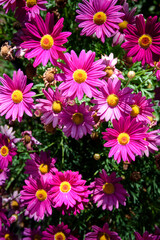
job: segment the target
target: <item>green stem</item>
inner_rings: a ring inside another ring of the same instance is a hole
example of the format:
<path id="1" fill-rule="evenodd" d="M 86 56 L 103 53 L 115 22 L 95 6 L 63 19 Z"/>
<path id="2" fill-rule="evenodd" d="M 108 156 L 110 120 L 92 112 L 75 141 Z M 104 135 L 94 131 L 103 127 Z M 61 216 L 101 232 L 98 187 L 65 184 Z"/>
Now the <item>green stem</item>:
<path id="1" fill-rule="evenodd" d="M 52 142 L 52 143 L 42 149 L 43 151 L 52 146 L 56 143 L 54 142 Z"/>
<path id="2" fill-rule="evenodd" d="M 14 21 L 17 20 L 15 18 L 10 16 L 6 15 L 0 13 L 0 16 L 5 18 L 10 19 Z"/>
<path id="3" fill-rule="evenodd" d="M 41 93 L 34 95 L 33 98 L 40 97 L 38 96 L 43 96 L 45 94 L 42 93 Z"/>
<path id="4" fill-rule="evenodd" d="M 11 180 L 6 187 L 6 190 L 8 190 L 8 189 L 15 180 L 17 180 L 17 178 L 23 170 L 23 169 L 25 165 L 25 163 L 23 163 L 21 167 L 17 173 L 16 177 Z"/>

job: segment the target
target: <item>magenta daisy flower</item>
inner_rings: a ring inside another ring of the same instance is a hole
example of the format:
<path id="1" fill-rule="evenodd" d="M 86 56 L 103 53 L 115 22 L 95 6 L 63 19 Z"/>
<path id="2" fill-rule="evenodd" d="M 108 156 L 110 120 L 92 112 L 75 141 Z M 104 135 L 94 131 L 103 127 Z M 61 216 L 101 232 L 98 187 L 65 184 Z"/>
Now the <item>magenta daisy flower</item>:
<path id="1" fill-rule="evenodd" d="M 72 49 L 71 54 L 67 53 L 65 55 L 65 59 L 66 65 L 61 65 L 61 68 L 64 72 L 65 76 L 65 80 L 64 82 L 60 84 L 59 89 L 63 91 L 61 92 L 66 96 L 73 98 L 78 97 L 79 101 L 83 98 L 84 92 L 90 99 L 93 95 L 95 91 L 96 92 L 98 91 L 95 87 L 99 87 L 104 84 L 103 83 L 99 78 L 101 78 L 107 74 L 103 71 L 105 67 L 105 65 L 100 64 L 104 61 L 101 59 L 99 60 L 94 62 L 95 56 L 95 52 L 89 51 L 86 54 L 85 50 L 82 50 L 78 58 L 75 52 Z"/>
<path id="2" fill-rule="evenodd" d="M 54 239 L 55 240 L 78 240 L 78 239 L 71 235 L 71 231 L 72 230 L 68 229 L 68 225 L 64 225 L 63 221 L 62 223 L 56 226 L 57 227 L 49 225 L 49 227 L 45 230 L 47 231 L 43 231 L 43 236 L 42 240 Z"/>
<path id="3" fill-rule="evenodd" d="M 133 97 L 134 103 L 135 104 L 131 105 L 132 109 L 131 113 L 131 117 L 135 118 L 137 122 L 145 122 L 149 124 L 150 124 L 150 121 L 148 117 L 153 117 L 152 112 L 154 112 L 154 109 L 152 107 L 154 104 L 151 103 L 152 99 L 146 99 L 146 98 L 144 95 L 142 98 L 142 93 L 140 92 L 137 94 L 133 94 Z"/>
<path id="4" fill-rule="evenodd" d="M 126 2 L 125 1 L 123 5 L 122 12 L 126 15 L 122 16 L 122 18 L 123 22 L 119 23 L 119 25 L 120 29 L 116 32 L 113 38 L 113 42 L 112 46 L 115 46 L 122 43 L 125 39 L 124 29 L 127 29 L 127 26 L 128 24 L 135 25 L 135 17 L 134 15 L 136 11 L 136 7 L 134 8 L 130 11 L 129 10 L 129 4 Z"/>
<path id="5" fill-rule="evenodd" d="M 48 91 L 43 89 L 42 91 L 47 99 L 37 99 L 36 101 L 40 103 L 36 105 L 36 108 L 40 110 L 42 115 L 41 118 L 42 123 L 46 125 L 52 123 L 53 128 L 54 128 L 59 124 L 61 117 L 61 115 L 66 106 L 67 102 L 67 101 L 66 97 L 62 96 L 61 93 L 58 88 L 54 91 L 52 88 L 48 88 Z"/>
<path id="6" fill-rule="evenodd" d="M 7 168 L 5 168 L 1 169 L 0 167 L 0 186 L 2 186 L 8 178 L 9 177 L 9 173 L 11 171 Z"/>
<path id="7" fill-rule="evenodd" d="M 33 85 L 33 83 L 26 85 L 27 80 L 27 76 L 23 74 L 23 72 L 19 69 L 16 74 L 16 71 L 14 71 L 13 76 L 13 80 L 10 79 L 8 75 L 4 74 L 4 79 L 0 77 L 0 81 L 3 85 L 4 86 L 0 86 L 0 112 L 1 116 L 5 115 L 6 114 L 5 118 L 8 119 L 15 121 L 17 117 L 19 123 L 20 121 L 21 123 L 24 112 L 31 117 L 32 117 L 32 113 L 31 109 L 35 108 L 34 107 L 33 100 L 32 98 L 35 94 L 35 92 L 30 91 L 30 90 Z"/>
<path id="8" fill-rule="evenodd" d="M 93 115 L 91 111 L 89 111 L 89 105 L 86 105 L 85 107 L 85 103 L 82 103 L 82 104 L 78 106 L 79 105 L 68 106 L 61 116 L 61 124 L 64 126 L 63 129 L 64 134 L 68 137 L 71 136 L 71 137 L 76 139 L 77 140 L 85 135 L 87 135 L 87 133 L 91 134 L 93 129 L 93 125 L 95 124 L 92 114 Z"/>
<path id="9" fill-rule="evenodd" d="M 121 159 L 124 161 L 128 161 L 131 162 L 132 160 L 135 161 L 135 155 L 140 155 L 141 157 L 141 151 L 145 151 L 146 150 L 146 146 L 148 146 L 148 142 L 143 139 L 147 137 L 146 131 L 147 129 L 143 125 L 141 122 L 136 122 L 136 119 L 131 119 L 129 115 L 128 117 L 125 118 L 121 117 L 118 122 L 115 118 L 112 122 L 113 124 L 113 128 L 115 129 L 107 128 L 106 131 L 108 132 L 103 132 L 101 133 L 105 136 L 102 137 L 108 142 L 103 145 L 106 147 L 111 147 L 108 157 L 112 157 L 114 154 L 114 159 L 117 160 L 117 163 L 120 163 Z"/>
<path id="10" fill-rule="evenodd" d="M 83 3 L 79 3 L 78 5 L 80 9 L 80 10 L 75 11 L 80 15 L 76 16 L 76 21 L 80 23 L 78 27 L 83 28 L 81 32 L 81 36 L 82 35 L 86 34 L 86 36 L 89 36 L 95 33 L 96 33 L 97 38 L 101 38 L 101 40 L 104 44 L 105 40 L 105 36 L 110 37 L 112 36 L 119 27 L 118 24 L 122 21 L 121 17 L 125 14 L 121 12 L 119 12 L 122 8 L 122 6 L 118 5 L 114 6 L 117 2 L 117 0 L 108 1 L 104 0 L 91 0 L 88 2 L 87 0 L 83 0 Z"/>
<path id="11" fill-rule="evenodd" d="M 40 229 L 41 229 L 40 225 L 37 229 L 33 229 L 33 230 L 30 228 L 24 228 L 23 235 L 23 236 L 22 240 L 41 240 L 42 238 L 42 233 Z"/>
<path id="12" fill-rule="evenodd" d="M 103 168 L 102 173 L 99 173 L 100 178 L 95 178 L 95 181 L 90 184 L 90 188 L 92 188 L 92 190 L 91 194 L 93 194 L 92 198 L 94 203 L 97 203 L 98 201 L 97 207 L 100 207 L 102 204 L 102 209 L 104 210 L 106 209 L 112 211 L 114 206 L 117 208 L 119 208 L 119 203 L 125 206 L 126 204 L 126 197 L 129 196 L 127 192 L 123 187 L 120 183 L 117 183 L 123 179 L 120 177 L 116 178 L 116 172 L 112 172 L 110 176 L 108 175 L 107 174 Z"/>
<path id="13" fill-rule="evenodd" d="M 64 19 L 62 17 L 54 26 L 54 14 L 50 14 L 49 11 L 46 16 L 45 23 L 43 20 L 39 15 L 36 15 L 34 19 L 31 23 L 25 23 L 26 29 L 24 29 L 25 36 L 21 37 L 24 41 L 21 45 L 22 48 L 27 49 L 27 51 L 25 55 L 25 57 L 29 59 L 35 57 L 36 57 L 33 66 L 34 67 L 38 66 L 42 61 L 42 63 L 44 67 L 47 63 L 49 59 L 53 65 L 56 65 L 56 60 L 59 58 L 63 58 L 63 54 L 62 51 L 66 51 L 66 49 L 62 45 L 67 42 L 67 37 L 71 36 L 71 32 L 61 32 L 63 27 L 63 23 Z"/>
<path id="14" fill-rule="evenodd" d="M 40 145 L 43 143 L 40 143 L 37 139 L 33 137 L 32 132 L 33 131 L 23 131 L 25 132 L 21 132 L 21 134 L 23 138 L 21 140 L 25 146 L 26 146 L 27 150 L 33 150 L 32 146 L 34 145 L 38 146 L 36 145 Z"/>
<path id="15" fill-rule="evenodd" d="M 42 176 L 45 181 L 52 178 L 53 174 L 58 170 L 55 167 L 55 165 L 56 159 L 50 157 L 50 153 L 49 152 L 45 152 L 41 151 L 40 156 L 37 154 L 36 153 L 30 154 L 31 159 L 27 159 L 25 169 L 25 174 L 30 174 L 35 180 L 41 176 Z"/>
<path id="16" fill-rule="evenodd" d="M 30 177 L 29 180 L 25 180 L 26 186 L 23 186 L 23 189 L 25 189 L 20 192 L 21 193 L 21 197 L 20 198 L 22 202 L 22 206 L 27 206 L 27 208 L 25 212 L 25 215 L 29 215 L 30 218 L 34 217 L 34 220 L 37 221 L 42 220 L 44 219 L 44 215 L 48 216 L 52 214 L 52 207 L 51 209 L 52 203 L 51 198 L 50 185 L 46 182 L 44 182 L 43 178 L 40 178 L 36 180 Z"/>
<path id="17" fill-rule="evenodd" d="M 10 127 L 6 125 L 2 126 L 0 126 L 0 132 L 7 137 L 8 137 L 8 141 L 11 141 L 12 145 L 12 147 L 15 147 L 15 144 L 20 141 L 20 138 L 15 138 L 15 131 L 13 131 L 13 127 Z"/>
<path id="18" fill-rule="evenodd" d="M 126 42 L 121 45 L 127 52 L 127 56 L 129 57 L 133 57 L 132 60 L 134 62 L 141 61 L 143 66 L 146 63 L 150 64 L 154 61 L 157 61 L 157 57 L 159 60 L 160 50 L 160 32 L 159 30 L 160 26 L 160 22 L 156 23 L 157 19 L 157 16 L 152 17 L 148 17 L 147 21 L 145 22 L 143 15 L 140 15 L 136 17 L 136 26 L 134 26 L 130 24 L 127 25 L 127 29 L 124 30 Z"/>
<path id="19" fill-rule="evenodd" d="M 155 240 L 160 240 L 160 228 L 157 226 L 155 226 L 155 231 L 153 235 L 154 236 L 156 236 Z"/>
<path id="20" fill-rule="evenodd" d="M 0 169 L 3 169 L 8 167 L 8 164 L 12 162 L 12 157 L 16 155 L 17 154 L 16 150 L 18 149 L 12 147 L 12 142 L 9 142 L 7 137 L 4 134 L 3 136 L 0 132 Z"/>
<path id="21" fill-rule="evenodd" d="M 113 53 L 112 52 L 109 56 L 105 55 L 103 56 L 102 54 L 102 58 L 103 62 L 102 63 L 106 66 L 104 70 L 106 72 L 106 76 L 102 79 L 108 80 L 109 78 L 113 79 L 118 77 L 119 78 L 124 79 L 124 78 L 121 71 L 120 71 L 114 66 L 117 64 L 117 60 L 119 59 L 115 58 L 114 57 Z"/>
<path id="22" fill-rule="evenodd" d="M 108 223 L 105 223 L 103 227 L 104 228 L 101 228 L 95 225 L 92 226 L 92 228 L 94 232 L 90 232 L 85 235 L 85 240 L 98 240 L 96 239 L 105 240 L 121 240 L 121 239 L 118 235 L 118 233 L 114 232 L 109 230 L 109 226 Z"/>
<path id="23" fill-rule="evenodd" d="M 121 85 L 121 81 L 116 78 L 112 80 L 109 78 L 107 83 L 102 87 L 101 86 L 99 94 L 95 94 L 95 99 L 91 101 L 92 103 L 96 104 L 93 109 L 98 111 L 97 112 L 97 116 L 101 116 L 100 117 L 101 120 L 105 119 L 107 121 L 111 120 L 111 121 L 116 118 L 118 119 L 123 116 L 130 115 L 132 108 L 128 105 L 133 103 L 133 99 L 132 101 L 133 95 L 130 93 L 134 90 L 128 87 L 121 90 L 120 89 Z"/>
<path id="24" fill-rule="evenodd" d="M 143 235 L 142 237 L 138 232 L 134 232 L 135 236 L 135 240 L 156 240 L 156 236 L 154 236 L 151 234 L 149 234 L 146 230 Z"/>
<path id="25" fill-rule="evenodd" d="M 5 11 L 7 14 L 10 9 L 13 11 L 14 11 L 17 5 L 17 0 L 0 0 L 0 5 L 4 4 L 3 9 L 5 9 Z"/>
<path id="26" fill-rule="evenodd" d="M 4 227 L 3 226 L 0 232 L 0 239 L 3 240 L 18 240 L 18 237 L 13 234 L 15 233 L 11 233 L 9 229 L 7 229 Z"/>
<path id="27" fill-rule="evenodd" d="M 145 139 L 148 142 L 148 146 L 146 146 L 146 150 L 141 152 L 143 153 L 141 154 L 145 154 L 148 158 L 149 156 L 149 152 L 154 153 L 155 151 L 159 151 L 158 150 L 157 146 L 160 146 L 160 135 L 158 135 L 160 132 L 159 130 L 153 130 L 155 131 L 151 131 L 147 133 L 147 135 Z"/>
<path id="28" fill-rule="evenodd" d="M 72 211 L 76 216 L 76 213 L 80 213 L 80 211 L 84 209 L 84 204 L 88 202 L 89 201 L 88 196 L 90 192 L 87 186 L 85 186 L 86 181 L 81 179 L 83 177 L 78 173 L 80 172 L 73 172 L 70 170 L 68 170 L 64 172 L 56 172 L 54 176 L 53 174 L 52 180 L 50 180 L 52 196 L 52 200 L 54 204 L 54 208 L 58 208 L 58 209 L 62 210 L 62 212 L 63 216 L 66 212 L 70 214 Z"/>

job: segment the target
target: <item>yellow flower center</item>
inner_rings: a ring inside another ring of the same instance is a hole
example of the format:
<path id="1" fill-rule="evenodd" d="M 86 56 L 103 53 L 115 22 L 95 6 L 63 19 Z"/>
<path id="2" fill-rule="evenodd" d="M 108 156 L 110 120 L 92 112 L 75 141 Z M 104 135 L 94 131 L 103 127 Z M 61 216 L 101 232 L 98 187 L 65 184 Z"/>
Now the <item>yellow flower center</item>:
<path id="1" fill-rule="evenodd" d="M 40 172 L 43 174 L 45 174 L 49 172 L 48 165 L 46 164 L 41 164 L 39 167 Z"/>
<path id="2" fill-rule="evenodd" d="M 12 240 L 12 236 L 11 238 L 10 234 L 6 233 L 8 234 L 5 234 L 4 238 L 6 239 L 4 240 Z"/>
<path id="3" fill-rule="evenodd" d="M 94 14 L 93 19 L 94 23 L 98 25 L 101 25 L 105 23 L 107 18 L 106 14 L 103 12 L 96 12 L 98 13 Z"/>
<path id="4" fill-rule="evenodd" d="M 139 38 L 138 42 L 141 47 L 145 49 L 149 47 L 152 43 L 152 39 L 149 35 L 145 34 L 144 34 Z"/>
<path id="5" fill-rule="evenodd" d="M 120 30 L 124 31 L 122 30 L 127 29 L 128 22 L 125 20 L 124 21 L 118 24 L 120 28 Z"/>
<path id="6" fill-rule="evenodd" d="M 61 112 L 62 110 L 62 105 L 60 101 L 54 101 L 52 105 L 52 110 L 55 111 L 53 112 L 57 114 Z"/>
<path id="7" fill-rule="evenodd" d="M 39 189 L 38 191 L 37 189 L 36 195 L 37 199 L 41 201 L 44 201 L 47 197 L 47 192 L 43 189 Z"/>
<path id="8" fill-rule="evenodd" d="M 72 117 L 73 122 L 77 125 L 79 125 L 83 123 L 84 119 L 83 114 L 81 113 L 74 113 Z"/>
<path id="9" fill-rule="evenodd" d="M 106 73 L 106 77 L 111 77 L 112 76 L 114 71 L 112 70 L 114 69 L 109 66 L 107 66 L 104 70 Z"/>
<path id="10" fill-rule="evenodd" d="M 128 143 L 130 139 L 129 135 L 126 133 L 120 133 L 117 139 L 119 143 L 119 144 L 124 145 L 128 144 Z"/>
<path id="11" fill-rule="evenodd" d="M 37 234 L 35 234 L 33 238 L 33 240 L 41 240 L 41 236 Z"/>
<path id="12" fill-rule="evenodd" d="M 98 235 L 98 240 L 110 240 L 110 236 L 106 233 L 100 232 Z"/>
<path id="13" fill-rule="evenodd" d="M 116 107 L 118 105 L 119 101 L 119 100 L 118 96 L 114 94 L 110 94 L 107 98 L 107 102 L 110 107 Z"/>
<path id="14" fill-rule="evenodd" d="M 17 201 L 16 200 L 12 200 L 11 203 L 11 207 L 14 209 L 18 209 L 19 205 Z"/>
<path id="15" fill-rule="evenodd" d="M 31 137 L 27 134 L 25 134 L 24 137 L 25 143 L 29 143 L 31 141 Z"/>
<path id="16" fill-rule="evenodd" d="M 6 156 L 9 154 L 9 150 L 7 146 L 2 146 L 0 150 L 0 152 L 1 156 L 5 157 Z"/>
<path id="17" fill-rule="evenodd" d="M 66 238 L 66 237 L 63 232 L 57 232 L 54 236 L 54 240 L 65 240 Z"/>
<path id="18" fill-rule="evenodd" d="M 82 83 L 85 82 L 86 78 L 87 80 L 87 74 L 84 70 L 80 69 L 76 69 L 78 70 L 74 71 L 73 75 L 73 79 L 78 83 Z"/>
<path id="19" fill-rule="evenodd" d="M 47 49 L 49 49 L 53 46 L 54 42 L 54 41 L 51 35 L 47 34 L 48 35 L 44 35 L 41 39 L 40 43 L 42 48 L 45 49 L 49 50 Z"/>
<path id="20" fill-rule="evenodd" d="M 28 0 L 26 1 L 27 7 L 29 7 L 30 8 L 37 4 L 37 0 Z"/>
<path id="21" fill-rule="evenodd" d="M 20 103 L 23 99 L 23 95 L 21 91 L 20 90 L 17 90 L 13 91 L 13 92 L 11 97 L 14 103 Z"/>
<path id="22" fill-rule="evenodd" d="M 64 193 L 66 193 L 70 191 L 71 190 L 71 186 L 69 182 L 65 181 L 63 181 L 60 185 L 60 191 Z"/>
<path id="23" fill-rule="evenodd" d="M 132 105 L 131 108 L 132 108 L 131 115 L 132 117 L 136 117 L 140 112 L 140 110 L 139 106 L 135 105 Z"/>
<path id="24" fill-rule="evenodd" d="M 107 182 L 103 185 L 103 189 L 104 193 L 109 194 L 113 194 L 115 191 L 114 185 L 111 183 L 107 183 Z"/>

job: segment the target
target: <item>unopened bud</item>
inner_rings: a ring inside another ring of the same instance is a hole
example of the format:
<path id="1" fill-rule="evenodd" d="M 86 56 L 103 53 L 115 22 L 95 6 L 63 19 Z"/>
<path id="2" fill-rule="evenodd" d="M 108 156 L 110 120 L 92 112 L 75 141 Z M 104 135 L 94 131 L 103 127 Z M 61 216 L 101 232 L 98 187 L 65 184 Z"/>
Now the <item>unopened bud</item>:
<path id="1" fill-rule="evenodd" d="M 9 221 L 11 224 L 17 221 L 18 219 L 18 215 L 17 214 L 13 214 L 9 219 Z"/>
<path id="2" fill-rule="evenodd" d="M 101 154 L 95 153 L 93 157 L 95 160 L 100 160 L 101 156 L 99 155 Z"/>
<path id="3" fill-rule="evenodd" d="M 135 77 L 135 72 L 133 71 L 129 71 L 127 75 L 129 79 L 130 78 L 131 79 Z"/>

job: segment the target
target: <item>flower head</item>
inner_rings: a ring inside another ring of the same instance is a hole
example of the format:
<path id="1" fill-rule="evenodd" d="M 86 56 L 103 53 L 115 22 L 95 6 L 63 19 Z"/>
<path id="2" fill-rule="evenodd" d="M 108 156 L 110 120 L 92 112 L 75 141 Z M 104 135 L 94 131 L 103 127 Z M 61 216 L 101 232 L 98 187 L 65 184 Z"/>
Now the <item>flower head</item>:
<path id="1" fill-rule="evenodd" d="M 3 85 L 4 86 L 0 86 L 0 110 L 1 116 L 5 115 L 6 114 L 5 118 L 8 119 L 15 121 L 17 117 L 19 123 L 20 121 L 21 123 L 24 112 L 31 117 L 33 112 L 30 110 L 34 108 L 32 96 L 34 96 L 35 92 L 30 91 L 30 90 L 33 85 L 33 83 L 26 85 L 27 79 L 27 75 L 26 77 L 20 69 L 19 69 L 16 74 L 16 71 L 14 71 L 13 76 L 13 80 L 12 80 L 5 74 L 3 75 L 4 79 L 0 77 L 0 81 Z"/>
<path id="2" fill-rule="evenodd" d="M 4 169 L 0 169 L 0 186 L 2 186 L 8 178 L 9 176 L 9 172 L 11 171 L 7 168 L 2 168 Z"/>
<path id="3" fill-rule="evenodd" d="M 53 226 L 49 225 L 49 227 L 45 230 L 47 231 L 43 231 L 43 236 L 42 240 L 54 239 L 55 240 L 78 240 L 78 239 L 71 235 L 71 231 L 72 230 L 68 229 L 68 225 L 64 225 L 63 221 L 62 223 L 56 226 Z"/>
<path id="4" fill-rule="evenodd" d="M 145 139 L 148 143 L 148 146 L 146 146 L 146 150 L 141 152 L 143 153 L 141 154 L 145 154 L 148 158 L 149 156 L 149 152 L 154 153 L 155 151 L 159 151 L 158 150 L 157 146 L 160 146 L 160 135 L 158 135 L 160 132 L 159 130 L 155 130 L 153 131 L 147 132 L 147 135 Z"/>
<path id="5" fill-rule="evenodd" d="M 38 146 L 36 145 L 41 145 L 41 144 L 38 140 L 33 137 L 32 132 L 33 131 L 23 131 L 25 132 L 21 132 L 22 138 L 21 140 L 25 146 L 26 146 L 27 150 L 31 150 L 33 149 L 32 146 L 34 145 Z"/>
<path id="6" fill-rule="evenodd" d="M 71 54 L 67 53 L 65 53 L 65 61 L 66 65 L 61 65 L 61 69 L 63 70 L 65 75 L 65 79 L 63 83 L 60 84 L 59 89 L 63 91 L 61 92 L 66 96 L 73 98 L 78 97 L 79 101 L 83 98 L 84 92 L 90 99 L 93 95 L 95 91 L 96 93 L 97 91 L 96 87 L 100 87 L 103 83 L 103 81 L 98 79 L 106 75 L 104 71 L 105 65 L 102 65 L 102 59 L 98 60 L 94 62 L 95 56 L 95 52 L 89 51 L 86 54 L 85 50 L 82 50 L 78 58 L 75 52 L 72 49 Z"/>
<path id="7" fill-rule="evenodd" d="M 15 147 L 15 144 L 20 141 L 20 138 L 15 138 L 15 131 L 13 131 L 13 127 L 10 127 L 6 125 L 2 126 L 0 126 L 0 132 L 7 137 L 8 137 L 8 141 L 10 142 L 11 140 L 12 146 L 13 147 Z"/>
<path id="8" fill-rule="evenodd" d="M 42 115 L 41 118 L 42 123 L 46 125 L 52 123 L 53 128 L 54 128 L 59 124 L 61 119 L 61 115 L 65 108 L 67 103 L 67 101 L 66 97 L 62 96 L 61 92 L 57 87 L 55 91 L 51 88 L 49 88 L 47 92 L 47 90 L 42 90 L 44 94 L 47 99 L 37 99 L 36 101 L 40 103 L 36 105 L 36 108 L 40 110 Z"/>
<path id="9" fill-rule="evenodd" d="M 142 237 L 138 232 L 134 232 L 135 236 L 135 240 L 156 240 L 156 236 L 154 236 L 151 234 L 149 234 L 146 230 L 143 235 Z"/>
<path id="10" fill-rule="evenodd" d="M 111 231 L 109 229 L 108 223 L 105 223 L 103 227 L 104 228 L 101 228 L 97 226 L 93 225 L 92 228 L 94 232 L 90 232 L 85 235 L 85 240 L 98 240 L 96 239 L 103 240 L 121 240 L 121 239 L 118 235 L 118 233 Z"/>
<path id="11" fill-rule="evenodd" d="M 93 194 L 92 198 L 95 204 L 96 203 L 98 202 L 97 207 L 100 207 L 102 204 L 102 208 L 103 210 L 107 209 L 111 211 L 113 210 L 113 206 L 116 206 L 114 207 L 119 208 L 119 203 L 125 206 L 126 204 L 126 197 L 129 196 L 127 192 L 123 187 L 122 185 L 118 183 L 123 178 L 116 178 L 116 173 L 114 172 L 112 172 L 110 176 L 108 175 L 107 174 L 103 168 L 102 173 L 99 173 L 100 178 L 95 178 L 95 181 L 90 184 L 90 189 L 91 187 L 92 191 L 91 193 Z"/>
<path id="12" fill-rule="evenodd" d="M 49 152 L 45 152 L 41 151 L 40 156 L 36 153 L 30 154 L 31 159 L 28 159 L 26 162 L 25 170 L 25 174 L 29 174 L 35 179 L 39 178 L 41 176 L 45 179 L 43 180 L 48 180 L 52 178 L 53 174 L 58 170 L 55 167 L 55 165 L 56 159 L 50 157 L 50 156 Z"/>
<path id="13" fill-rule="evenodd" d="M 159 60 L 160 50 L 160 45 L 159 47 L 160 41 L 160 33 L 159 29 L 160 25 L 160 22 L 156 23 L 157 19 L 157 16 L 152 17 L 148 17 L 147 21 L 145 22 L 143 15 L 140 15 L 136 17 L 136 26 L 134 26 L 130 24 L 127 25 L 127 29 L 124 30 L 126 42 L 122 44 L 122 46 L 127 52 L 127 56 L 129 57 L 133 57 L 132 60 L 134 62 L 141 61 L 143 66 L 146 63 L 150 64 L 154 61 L 157 61 L 157 57 Z"/>
<path id="14" fill-rule="evenodd" d="M 136 123 L 136 119 L 131 119 L 129 115 L 128 117 L 125 118 L 121 117 L 118 122 L 115 118 L 112 122 L 113 124 L 113 128 L 115 129 L 107 128 L 107 132 L 103 132 L 101 133 L 105 136 L 102 137 L 107 141 L 104 145 L 106 147 L 111 147 L 108 157 L 112 157 L 114 154 L 114 159 L 117 160 L 117 163 L 120 163 L 121 159 L 125 162 L 126 161 L 131 162 L 132 160 L 135 161 L 135 155 L 140 155 L 141 157 L 141 151 L 145 151 L 146 150 L 146 146 L 148 146 L 148 142 L 144 140 L 147 136 L 146 132 L 147 128 L 143 126 L 144 125 L 140 122 Z"/>
<path id="15" fill-rule="evenodd" d="M 63 58 L 63 54 L 62 51 L 66 51 L 66 49 L 62 45 L 67 42 L 67 37 L 68 37 L 72 34 L 69 32 L 61 32 L 63 27 L 63 23 L 64 19 L 62 17 L 54 26 L 54 14 L 47 13 L 46 18 L 44 23 L 43 19 L 39 16 L 41 15 L 36 15 L 34 19 L 31 23 L 26 23 L 26 29 L 24 29 L 25 36 L 21 37 L 24 41 L 21 45 L 22 48 L 27 49 L 27 51 L 25 55 L 25 57 L 29 59 L 35 57 L 36 57 L 33 66 L 34 67 L 38 66 L 42 61 L 42 63 L 44 67 L 47 63 L 49 59 L 53 65 L 56 65 L 56 60 L 59 58 Z"/>
<path id="16" fill-rule="evenodd" d="M 8 167 L 9 162 L 11 163 L 12 161 L 12 157 L 16 155 L 17 154 L 16 150 L 18 149 L 12 147 L 12 142 L 9 142 L 7 137 L 4 134 L 3 136 L 0 132 L 0 169 L 3 169 Z"/>
<path id="17" fill-rule="evenodd" d="M 24 228 L 23 235 L 23 236 L 22 240 L 41 240 L 42 236 L 42 233 L 40 229 L 41 229 L 40 225 L 37 229 L 33 229 L 33 230 L 30 228 Z"/>
<path id="18" fill-rule="evenodd" d="M 18 237 L 13 234 L 15 233 L 13 233 L 8 229 L 7 229 L 3 226 L 0 232 L 0 239 L 3 240 L 18 240 Z"/>
<path id="19" fill-rule="evenodd" d="M 52 194 L 52 200 L 54 204 L 54 208 L 58 208 L 58 209 L 62 210 L 62 214 L 65 214 L 66 212 L 70 214 L 72 211 L 76 216 L 76 213 L 80 213 L 80 211 L 84 209 L 84 204 L 88 202 L 89 201 L 88 196 L 90 192 L 87 186 L 85 186 L 86 181 L 81 179 L 83 177 L 78 173 L 80 172 L 73 172 L 70 170 L 68 170 L 64 172 L 56 172 L 53 176 L 51 181 L 50 182 L 51 186 L 52 186 L 51 190 Z"/>
<path id="20" fill-rule="evenodd" d="M 89 36 L 95 33 L 96 33 L 97 37 L 100 38 L 103 43 L 105 42 L 105 36 L 109 37 L 108 38 L 112 36 L 119 27 L 118 24 L 122 21 L 121 17 L 125 14 L 121 12 L 118 12 L 121 10 L 122 6 L 118 5 L 115 6 L 117 0 L 108 1 L 102 0 L 93 0 L 88 2 L 87 0 L 83 0 L 83 3 L 79 3 L 78 5 L 80 9 L 80 10 L 75 11 L 79 14 L 76 17 L 76 21 L 80 23 L 78 27 L 83 28 L 81 32 L 81 36 L 82 35 L 86 34 L 86 36 Z"/>
<path id="21" fill-rule="evenodd" d="M 95 123 L 92 116 L 92 112 L 90 110 L 89 112 L 89 107 L 87 104 L 85 107 L 85 103 L 82 103 L 82 104 L 78 106 L 79 105 L 68 106 L 61 116 L 61 123 L 63 126 L 63 131 L 67 137 L 71 136 L 71 137 L 76 139 L 77 140 L 85 135 L 87 135 L 88 132 L 90 135 L 93 129 L 93 126 Z"/>
<path id="22" fill-rule="evenodd" d="M 133 90 L 128 87 L 121 90 L 120 91 L 121 81 L 117 79 L 119 78 L 115 78 L 112 80 L 109 78 L 107 83 L 102 87 L 101 86 L 99 94 L 95 94 L 95 99 L 91 101 L 91 102 L 95 104 L 94 108 L 92 109 L 97 110 L 97 116 L 101 116 L 100 117 L 101 120 L 105 119 L 107 121 L 115 119 L 119 119 L 120 117 L 125 116 L 130 114 L 132 109 L 129 105 L 129 104 L 133 103 L 132 97 L 133 99 L 133 97 L 131 93 Z"/>
<path id="23" fill-rule="evenodd" d="M 3 7 L 4 10 L 5 8 L 5 11 L 7 14 L 10 9 L 13 11 L 14 11 L 17 5 L 17 1 L 16 3 L 17 0 L 0 0 L 0 5 L 4 4 L 5 3 L 5 5 Z"/>
<path id="24" fill-rule="evenodd" d="M 25 215 L 29 215 L 30 218 L 34 217 L 34 220 L 40 221 L 38 220 L 43 219 L 45 214 L 48 216 L 52 214 L 52 207 L 51 209 L 52 203 L 51 199 L 50 184 L 49 186 L 48 182 L 44 182 L 43 178 L 40 178 L 36 180 L 30 177 L 29 180 L 25 180 L 26 186 L 23 186 L 24 191 L 23 189 L 20 193 L 21 193 L 21 197 L 20 197 L 23 206 L 27 206 L 27 208 L 25 212 Z"/>

